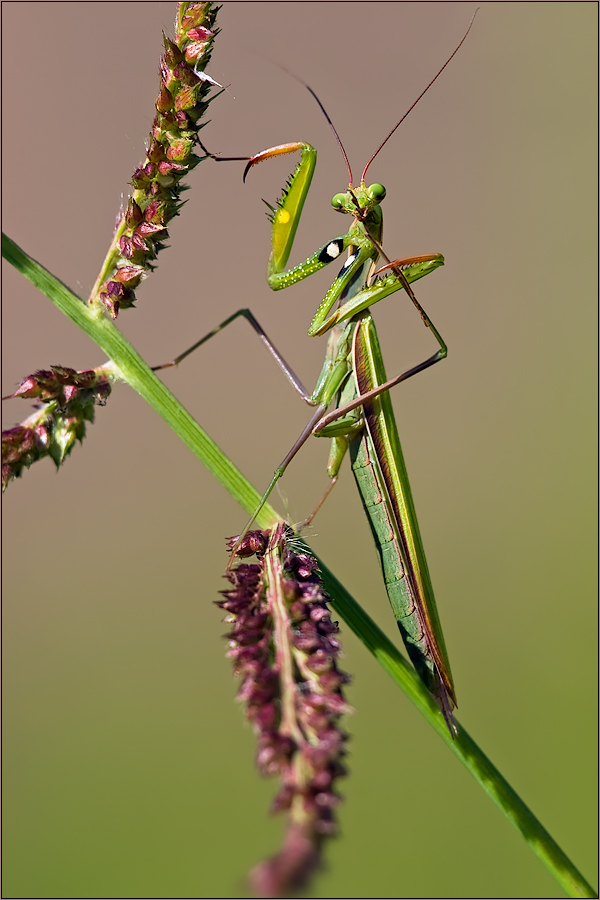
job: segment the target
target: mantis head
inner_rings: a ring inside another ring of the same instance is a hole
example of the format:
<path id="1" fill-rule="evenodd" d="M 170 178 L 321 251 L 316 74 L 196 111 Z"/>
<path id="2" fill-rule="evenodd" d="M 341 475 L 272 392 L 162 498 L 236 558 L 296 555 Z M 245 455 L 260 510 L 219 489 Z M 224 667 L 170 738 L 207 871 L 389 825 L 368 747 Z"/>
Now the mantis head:
<path id="1" fill-rule="evenodd" d="M 373 209 L 380 204 L 386 194 L 386 190 L 384 186 L 378 183 L 375 183 L 366 188 L 363 182 L 359 187 L 354 188 L 350 186 L 347 192 L 334 195 L 331 202 L 334 210 L 347 214 L 353 215 L 360 220 L 366 218 Z"/>

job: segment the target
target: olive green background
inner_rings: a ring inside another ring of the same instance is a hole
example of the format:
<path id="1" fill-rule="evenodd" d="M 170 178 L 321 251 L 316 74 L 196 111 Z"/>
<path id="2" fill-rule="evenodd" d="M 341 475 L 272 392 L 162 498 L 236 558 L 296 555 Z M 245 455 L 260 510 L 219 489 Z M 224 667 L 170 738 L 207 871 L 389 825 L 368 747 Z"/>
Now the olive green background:
<path id="1" fill-rule="evenodd" d="M 449 359 L 395 391 L 395 407 L 457 688 L 460 720 L 587 877 L 595 878 L 595 338 L 595 61 L 597 6 L 592 3 L 483 3 L 466 45 L 370 168 L 369 179 L 387 185 L 385 245 L 391 256 L 443 251 L 447 266 L 419 283 L 417 294 L 449 344 Z M 253 768 L 254 738 L 237 705 L 216 599 L 225 565 L 224 537 L 240 530 L 247 517 L 136 394 L 120 386 L 58 476 L 47 459 L 10 486 L 4 506 L 4 830 L 4 897 L 244 897 L 244 873 L 278 846 L 284 822 L 266 814 L 276 784 L 261 780 Z M 171 30 L 175 3 L 4 3 L 4 228 L 16 242 L 84 297 L 92 286 L 152 121 L 162 29 Z M 270 62 L 282 63 L 314 86 L 340 131 L 359 178 L 363 163 L 456 46 L 476 5 L 472 3 L 225 3 L 210 73 L 230 90 L 213 104 L 203 138 L 214 152 L 241 156 L 290 140 L 310 140 L 321 154 L 291 261 L 297 262 L 346 227 L 328 203 L 346 185 L 345 167 L 326 122 L 306 90 Z M 512 827 L 343 624 L 351 717 L 350 777 L 342 783 L 341 839 L 326 847 L 326 868 L 314 884 L 314 897 L 561 897 L 562 891 Z M 240 306 L 250 306 L 308 386 L 317 378 L 325 341 L 305 336 L 311 317 L 335 272 L 326 272 L 277 295 L 265 283 L 270 231 L 261 197 L 274 201 L 294 163 L 290 158 L 257 168 L 243 187 L 240 164 L 203 163 L 190 177 L 189 202 L 173 225 L 157 271 L 138 291 L 138 309 L 124 312 L 117 323 L 152 365 L 169 359 Z M 241 320 L 164 380 L 254 484 L 261 489 L 307 419 L 307 411 Z M 103 361 L 98 350 L 12 269 L 4 266 L 4 394 L 34 369 L 57 363 L 85 369 Z M 309 535 L 317 551 L 395 641 L 396 634 L 353 480 L 347 470 Z M 397 295 L 374 309 L 390 376 L 431 354 L 434 343 L 405 298 Z M 298 522 L 306 516 L 325 487 L 326 442 L 311 441 L 286 473 L 278 506 Z M 26 417 L 30 403 L 4 403 L 5 425 Z"/>

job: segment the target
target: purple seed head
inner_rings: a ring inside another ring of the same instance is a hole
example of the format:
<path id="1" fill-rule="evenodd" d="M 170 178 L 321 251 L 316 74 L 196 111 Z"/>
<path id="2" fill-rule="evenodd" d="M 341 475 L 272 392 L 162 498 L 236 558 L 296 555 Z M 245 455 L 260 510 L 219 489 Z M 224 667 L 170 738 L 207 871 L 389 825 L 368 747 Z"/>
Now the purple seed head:
<path id="1" fill-rule="evenodd" d="M 254 889 L 260 897 L 284 897 L 300 888 L 319 864 L 323 839 L 337 833 L 333 810 L 339 801 L 333 783 L 347 771 L 342 763 L 346 750 L 347 735 L 340 727 L 340 718 L 349 710 L 341 688 L 350 678 L 337 667 L 340 648 L 337 626 L 331 621 L 325 595 L 318 577 L 318 565 L 313 556 L 289 540 L 289 529 L 279 525 L 272 531 L 256 531 L 246 534 L 235 554 L 241 558 L 257 555 L 257 564 L 241 563 L 226 575 L 233 587 L 222 592 L 224 599 L 217 604 L 228 612 L 228 655 L 232 658 L 236 675 L 242 680 L 238 695 L 257 736 L 257 765 L 262 774 L 279 777 L 281 786 L 272 804 L 272 811 L 288 813 L 288 830 L 282 850 L 272 859 L 261 863 L 250 876 Z M 229 546 L 234 547 L 238 538 L 231 538 Z"/>

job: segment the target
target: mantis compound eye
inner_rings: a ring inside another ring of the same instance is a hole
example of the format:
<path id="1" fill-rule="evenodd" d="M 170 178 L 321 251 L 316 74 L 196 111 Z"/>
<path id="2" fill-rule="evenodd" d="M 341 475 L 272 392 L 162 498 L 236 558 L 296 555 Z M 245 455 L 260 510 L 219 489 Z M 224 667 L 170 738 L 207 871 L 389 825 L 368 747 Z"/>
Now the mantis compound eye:
<path id="1" fill-rule="evenodd" d="M 378 183 L 374 183 L 368 187 L 367 192 L 370 199 L 378 203 L 380 203 L 384 199 L 386 194 L 386 190 L 384 186 Z"/>
<path id="2" fill-rule="evenodd" d="M 339 193 L 334 195 L 331 201 L 332 206 L 335 210 L 339 211 L 343 211 L 346 198 L 344 193 Z"/>

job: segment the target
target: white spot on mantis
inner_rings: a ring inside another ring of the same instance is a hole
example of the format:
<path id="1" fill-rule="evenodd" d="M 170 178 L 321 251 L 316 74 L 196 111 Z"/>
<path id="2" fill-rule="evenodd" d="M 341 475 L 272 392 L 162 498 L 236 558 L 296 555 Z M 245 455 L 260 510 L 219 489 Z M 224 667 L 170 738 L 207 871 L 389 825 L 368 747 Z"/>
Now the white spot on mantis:
<path id="1" fill-rule="evenodd" d="M 335 259 L 341 253 L 340 248 L 336 242 L 332 242 L 327 246 L 326 251 L 327 255 L 332 259 Z"/>
<path id="2" fill-rule="evenodd" d="M 344 264 L 343 269 L 345 269 L 349 267 L 353 264 L 357 257 L 357 253 L 350 255 Z"/>

